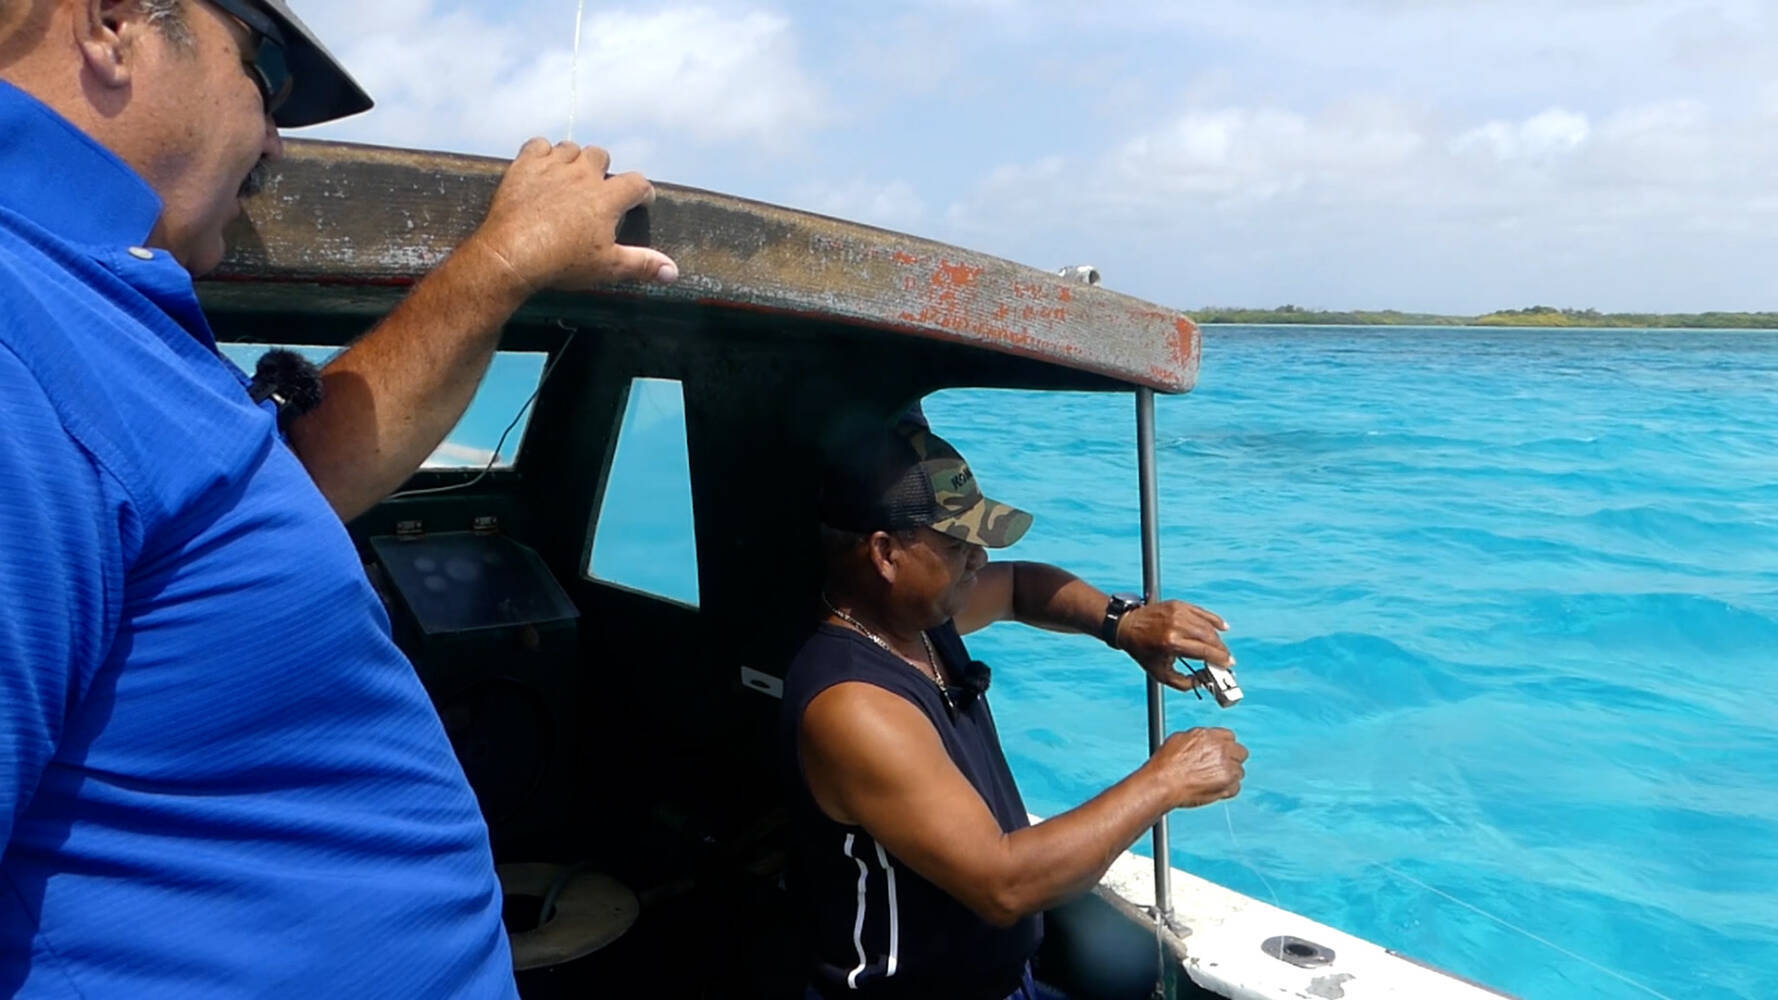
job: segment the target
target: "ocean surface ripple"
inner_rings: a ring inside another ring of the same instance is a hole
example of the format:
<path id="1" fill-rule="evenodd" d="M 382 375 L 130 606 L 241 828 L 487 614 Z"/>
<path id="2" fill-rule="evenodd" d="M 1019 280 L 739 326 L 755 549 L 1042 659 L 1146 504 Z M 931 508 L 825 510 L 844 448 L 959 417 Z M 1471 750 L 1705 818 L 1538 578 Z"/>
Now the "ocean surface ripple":
<path id="1" fill-rule="evenodd" d="M 1165 591 L 1224 614 L 1248 699 L 1231 713 L 1179 694 L 1168 701 L 1174 725 L 1230 725 L 1253 751 L 1247 786 L 1231 805 L 1175 814 L 1172 847 L 1175 865 L 1525 998 L 1599 998 L 1649 995 L 1391 873 L 1408 875 L 1670 998 L 1778 997 L 1778 334 L 1744 332 L 1540 331 L 1229 327 L 1207 329 L 1199 389 L 1158 403 Z M 1037 527 L 1007 557 L 1055 561 L 1107 589 L 1141 589 L 1133 407 L 1129 396 L 953 390 L 927 400 L 928 418 L 969 457 L 989 494 L 1033 511 Z M 1033 811 L 1052 815 L 1078 805 L 1142 762 L 1146 751 L 1143 678 L 1128 660 L 1090 641 L 998 625 L 972 640 L 976 654 L 995 665 L 995 707 L 1013 765 Z"/>

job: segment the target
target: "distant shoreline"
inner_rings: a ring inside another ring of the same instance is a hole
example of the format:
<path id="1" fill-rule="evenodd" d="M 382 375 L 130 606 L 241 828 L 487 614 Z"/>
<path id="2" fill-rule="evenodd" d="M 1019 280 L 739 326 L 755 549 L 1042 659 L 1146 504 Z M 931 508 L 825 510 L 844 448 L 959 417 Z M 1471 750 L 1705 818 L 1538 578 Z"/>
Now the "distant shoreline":
<path id="1" fill-rule="evenodd" d="M 1714 312 L 1683 314 L 1629 314 L 1536 307 L 1471 316 L 1405 313 L 1393 310 L 1371 311 L 1328 311 L 1288 306 L 1275 309 L 1207 308 L 1187 313 L 1200 325 L 1288 326 L 1366 326 L 1582 329 L 1750 330 L 1778 330 L 1778 313 Z"/>
<path id="2" fill-rule="evenodd" d="M 1330 328 L 1421 330 L 1432 331 L 1547 330 L 1552 332 L 1575 333 L 1614 331 L 1634 331 L 1670 333 L 1778 333 L 1778 326 L 1687 327 L 1652 325 L 1539 327 L 1530 325 L 1455 323 L 1423 324 L 1401 323 L 1386 324 L 1356 323 L 1280 323 L 1206 322 L 1193 318 L 1194 325 L 1202 329 L 1252 328 L 1280 330 Z"/>

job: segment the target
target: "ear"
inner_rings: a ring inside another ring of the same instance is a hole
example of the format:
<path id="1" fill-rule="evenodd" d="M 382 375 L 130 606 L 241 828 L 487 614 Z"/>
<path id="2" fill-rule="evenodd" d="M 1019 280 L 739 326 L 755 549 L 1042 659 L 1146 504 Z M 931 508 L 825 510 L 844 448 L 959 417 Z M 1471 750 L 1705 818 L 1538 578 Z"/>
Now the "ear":
<path id="1" fill-rule="evenodd" d="M 877 531 L 869 536 L 866 543 L 872 563 L 879 577 L 891 585 L 895 582 L 898 570 L 899 548 L 893 536 L 889 532 Z"/>
<path id="2" fill-rule="evenodd" d="M 72 24 L 76 44 L 82 53 L 86 69 L 101 85 L 111 88 L 125 88 L 132 82 L 134 48 L 140 34 L 150 27 L 142 17 L 139 0 L 75 0 Z"/>

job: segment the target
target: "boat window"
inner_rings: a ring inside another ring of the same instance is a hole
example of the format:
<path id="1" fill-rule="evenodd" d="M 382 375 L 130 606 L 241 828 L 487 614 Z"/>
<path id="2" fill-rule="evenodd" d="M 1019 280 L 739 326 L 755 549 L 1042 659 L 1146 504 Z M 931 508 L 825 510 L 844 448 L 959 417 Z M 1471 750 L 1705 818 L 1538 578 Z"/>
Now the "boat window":
<path id="1" fill-rule="evenodd" d="M 696 549 L 684 401 L 680 381 L 639 377 L 632 381 L 584 572 L 588 578 L 624 586 L 694 606 L 699 600 Z"/>
<path id="2" fill-rule="evenodd" d="M 540 352 L 499 351 L 496 355 L 476 394 L 455 428 L 424 462 L 423 469 L 480 469 L 488 466 L 498 444 L 499 454 L 493 468 L 511 468 L 533 411 L 526 404 L 538 386 L 548 356 Z M 253 373 L 261 355 L 275 348 L 290 349 L 321 366 L 339 352 L 337 348 L 324 346 L 227 343 L 219 345 L 225 357 L 249 374 Z"/>

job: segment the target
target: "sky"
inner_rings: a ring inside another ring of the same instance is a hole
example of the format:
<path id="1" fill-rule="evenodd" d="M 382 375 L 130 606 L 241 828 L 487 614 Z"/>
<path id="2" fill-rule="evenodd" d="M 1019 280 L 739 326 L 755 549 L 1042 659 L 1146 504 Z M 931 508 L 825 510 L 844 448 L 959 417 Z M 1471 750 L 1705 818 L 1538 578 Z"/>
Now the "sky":
<path id="1" fill-rule="evenodd" d="M 1093 263 L 1109 286 L 1173 308 L 1292 305 L 1472 314 L 1536 304 L 1613 311 L 1776 310 L 1778 299 L 1778 4 L 1767 0 L 1189 0 L 1085 3 L 1054 0 L 789 0 L 627 3 L 586 0 L 578 72 L 573 71 L 576 0 L 294 0 L 292 5 L 380 103 L 370 114 L 292 135 L 510 156 L 535 134 L 574 140 L 609 148 L 616 169 L 870 223 L 1048 268 Z"/>

